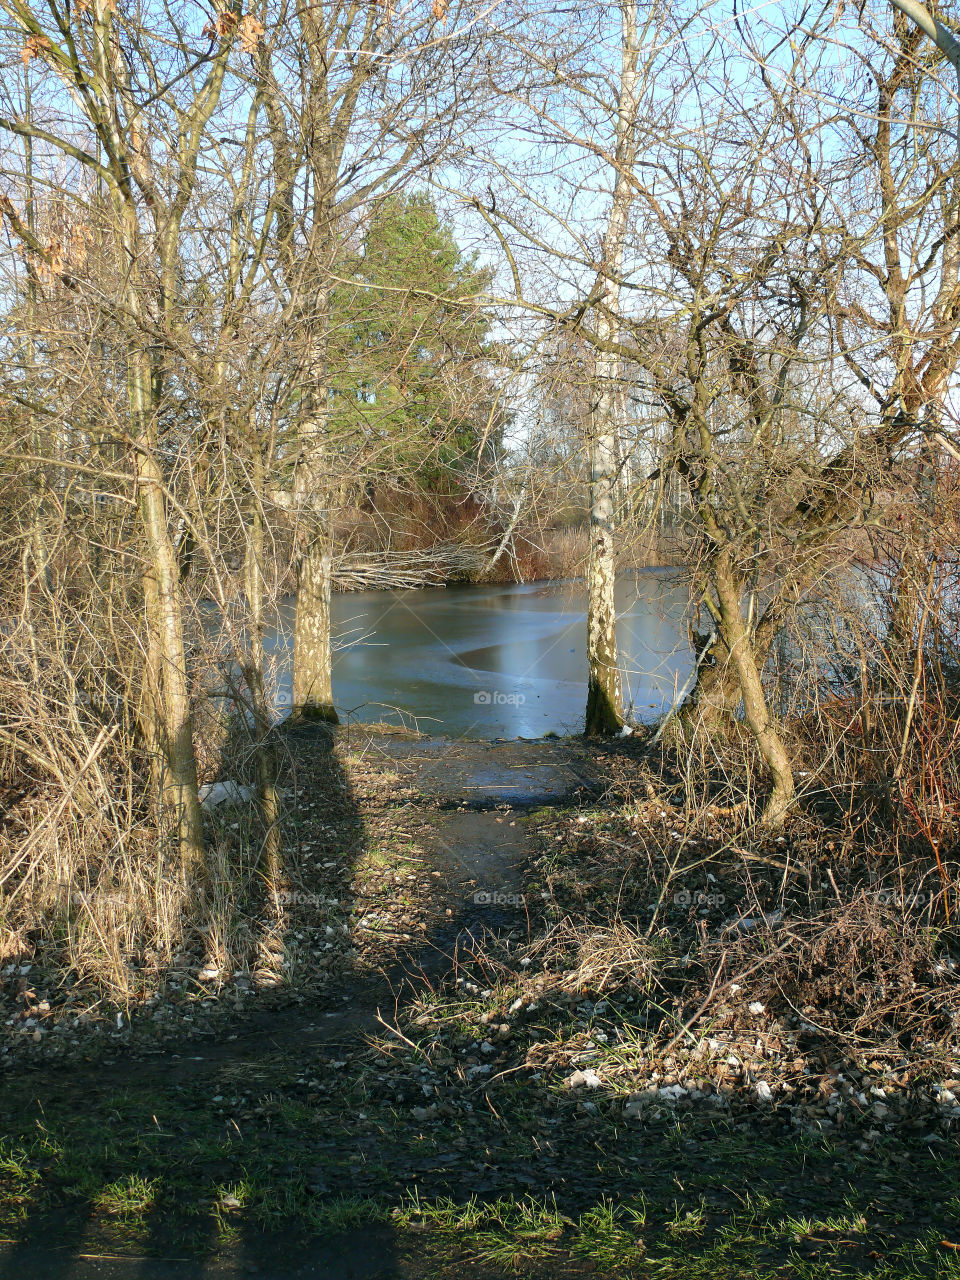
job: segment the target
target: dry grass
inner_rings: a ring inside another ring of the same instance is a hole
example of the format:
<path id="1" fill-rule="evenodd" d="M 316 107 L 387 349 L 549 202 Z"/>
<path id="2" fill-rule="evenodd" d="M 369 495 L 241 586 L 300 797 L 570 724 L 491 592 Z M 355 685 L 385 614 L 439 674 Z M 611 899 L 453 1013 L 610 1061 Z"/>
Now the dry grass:
<path id="1" fill-rule="evenodd" d="M 130 990 L 133 959 L 146 955 L 170 956 L 182 935 L 187 891 L 173 858 L 164 857 L 165 841 L 150 823 L 130 725 L 112 713 L 109 687 L 91 688 L 86 669 L 66 660 L 60 646 L 46 645 L 23 625 L 8 631 L 0 658 L 0 701 L 3 727 L 0 769 L 6 804 L 0 840 L 0 875 L 3 891 L 0 922 L 4 952 L 22 954 L 42 945 L 55 947 L 74 976 L 122 993 Z"/>
<path id="2" fill-rule="evenodd" d="M 0 838 L 0 954 L 8 960 L 31 961 L 40 953 L 68 979 L 88 987 L 92 1001 L 102 994 L 121 1003 L 160 983 L 165 969 L 183 949 L 199 950 L 224 969 L 243 963 L 258 949 L 264 896 L 256 873 L 262 836 L 251 813 L 233 815 L 241 821 L 211 820 L 207 873 L 203 887 L 187 881 L 172 835 L 160 824 L 150 798 L 149 762 L 130 710 L 137 702 L 136 662 L 119 663 L 78 619 L 62 610 L 50 641 L 20 620 L 9 623 L 0 654 L 0 784 L 4 810 Z M 247 735 L 230 731 L 230 710 L 199 697 L 198 755 L 207 777 L 252 778 L 252 751 Z M 199 668 L 210 671 L 213 660 L 204 660 Z"/>

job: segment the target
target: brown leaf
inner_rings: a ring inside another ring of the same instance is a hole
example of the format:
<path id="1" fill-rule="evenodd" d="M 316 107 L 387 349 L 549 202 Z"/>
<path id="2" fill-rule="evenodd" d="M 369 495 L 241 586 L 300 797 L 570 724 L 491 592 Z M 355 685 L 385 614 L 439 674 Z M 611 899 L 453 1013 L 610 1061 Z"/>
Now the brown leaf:
<path id="1" fill-rule="evenodd" d="M 450 0 L 433 0 L 432 9 L 432 15 L 434 19 L 441 22 L 445 22 L 450 6 Z"/>
<path id="2" fill-rule="evenodd" d="M 93 232 L 89 225 L 79 221 L 71 226 L 66 254 L 68 261 L 75 266 L 81 266 L 86 260 L 89 247 L 93 239 Z"/>
<path id="3" fill-rule="evenodd" d="M 52 48 L 49 38 L 41 34 L 31 34 L 27 38 L 21 51 L 21 56 L 25 67 L 35 57 L 41 57 Z"/>
<path id="4" fill-rule="evenodd" d="M 217 16 L 216 23 L 216 32 L 221 38 L 225 38 L 232 34 L 238 23 L 238 18 L 231 10 L 224 10 Z"/>
<path id="5" fill-rule="evenodd" d="M 239 22 L 238 31 L 243 51 L 249 54 L 255 54 L 260 40 L 264 33 L 264 26 L 254 15 L 248 13 Z"/>
<path id="6" fill-rule="evenodd" d="M 47 242 L 44 253 L 35 264 L 38 276 L 45 283 L 53 283 L 64 270 L 65 262 L 64 248 L 60 240 L 56 239 Z"/>

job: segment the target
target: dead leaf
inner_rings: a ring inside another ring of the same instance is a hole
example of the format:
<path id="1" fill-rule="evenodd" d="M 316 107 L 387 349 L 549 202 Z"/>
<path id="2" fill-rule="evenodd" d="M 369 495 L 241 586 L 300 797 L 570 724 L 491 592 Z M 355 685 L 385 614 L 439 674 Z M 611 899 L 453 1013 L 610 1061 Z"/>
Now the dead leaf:
<path id="1" fill-rule="evenodd" d="M 237 26 L 239 21 L 236 15 L 230 10 L 224 10 L 217 16 L 216 23 L 216 30 L 220 38 L 226 38 L 231 35 L 234 30 Z"/>
<path id="2" fill-rule="evenodd" d="M 433 0 L 432 9 L 432 15 L 435 20 L 441 22 L 445 22 L 449 10 L 450 0 Z"/>
<path id="3" fill-rule="evenodd" d="M 51 50 L 52 46 L 49 38 L 41 34 L 31 34 L 27 38 L 21 51 L 21 57 L 26 67 L 34 57 L 42 57 Z"/>
<path id="4" fill-rule="evenodd" d="M 63 244 L 58 240 L 50 240 L 45 247 L 45 256 L 41 256 L 36 264 L 37 273 L 42 281 L 49 284 L 55 281 L 63 271 L 65 263 Z"/>
<path id="5" fill-rule="evenodd" d="M 227 9 L 218 13 L 215 18 L 208 20 L 204 26 L 201 34 L 205 37 L 211 39 L 219 38 L 225 39 L 232 35 L 237 28 L 241 21 L 232 10 Z"/>
<path id="6" fill-rule="evenodd" d="M 256 52 L 259 42 L 264 33 L 264 25 L 252 14 L 248 13 L 239 21 L 238 32 L 244 53 L 252 54 Z"/>
<path id="7" fill-rule="evenodd" d="M 79 267 L 85 262 L 88 254 L 89 247 L 93 240 L 93 231 L 87 223 L 79 222 L 73 224 L 70 230 L 66 256 L 71 265 Z"/>

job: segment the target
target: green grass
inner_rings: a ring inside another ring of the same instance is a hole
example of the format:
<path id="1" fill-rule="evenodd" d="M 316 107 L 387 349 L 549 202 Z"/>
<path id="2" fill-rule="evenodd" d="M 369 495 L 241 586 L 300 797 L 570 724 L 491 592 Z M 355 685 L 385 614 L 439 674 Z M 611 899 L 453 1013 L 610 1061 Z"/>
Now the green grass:
<path id="1" fill-rule="evenodd" d="M 960 1276 L 960 1260 L 931 1236 L 883 1254 L 876 1248 L 865 1257 L 850 1257 L 851 1238 L 864 1232 L 864 1219 L 839 1215 L 799 1220 L 762 1212 L 758 1204 L 747 1208 L 705 1239 L 707 1215 L 705 1209 L 680 1209 L 666 1222 L 657 1223 L 644 1199 L 628 1203 L 605 1201 L 573 1217 L 560 1212 L 552 1200 L 502 1199 L 483 1204 L 474 1199 L 460 1205 L 449 1198 L 429 1202 L 415 1195 L 391 1214 L 400 1231 L 418 1229 L 432 1240 L 435 1253 L 523 1274 L 534 1264 L 545 1264 L 588 1263 L 593 1271 L 652 1280 L 821 1280 L 867 1276 L 881 1280 L 911 1280 L 932 1276 L 948 1280 Z M 811 1258 L 796 1247 L 806 1241 L 816 1243 L 820 1256 Z"/>
<path id="2" fill-rule="evenodd" d="M 269 1071 L 231 1072 L 208 1082 L 147 1084 L 71 1092 L 64 1083 L 38 1106 L 28 1079 L 7 1084 L 0 1116 L 0 1224 L 7 1239 L 57 1237 L 75 1248 L 106 1244 L 115 1252 L 188 1252 L 200 1257 L 226 1250 L 253 1232 L 288 1242 L 371 1228 L 393 1232 L 396 1250 L 417 1260 L 418 1275 L 453 1278 L 485 1265 L 494 1275 L 571 1276 L 586 1264 L 595 1274 L 653 1280 L 867 1280 L 960 1280 L 960 1254 L 943 1247 L 960 1223 L 959 1154 L 881 1142 L 869 1155 L 815 1136 L 786 1136 L 739 1128 L 728 1118 L 675 1117 L 658 1124 L 625 1123 L 614 1113 L 584 1117 L 567 1096 L 505 1079 L 495 1094 L 495 1113 L 476 1092 L 473 1111 L 416 1122 L 411 1109 L 428 1101 L 417 1084 L 402 1103 L 377 1084 L 390 1065 L 373 1053 L 333 1076 L 319 1064 L 272 1064 Z M 482 1193 L 472 1187 L 479 1168 L 492 1170 Z M 332 1080 L 326 1093 L 315 1094 L 313 1074 Z M 424 1059 L 409 1053 L 413 1083 Z M 552 1143 L 553 1170 L 539 1171 Z M 563 1174 L 556 1200 L 545 1192 Z"/>
<path id="3" fill-rule="evenodd" d="M 144 1226 L 147 1216 L 154 1207 L 160 1183 L 158 1178 L 146 1179 L 137 1174 L 129 1174 L 107 1184 L 96 1194 L 94 1202 L 96 1209 L 112 1216 L 129 1226 Z"/>
<path id="4" fill-rule="evenodd" d="M 34 1143 L 5 1144 L 0 1152 L 0 1173 L 5 1199 L 19 1204 L 20 1216 L 6 1218 L 6 1234 L 31 1211 L 69 1213 L 71 1200 L 79 1205 L 88 1233 L 92 1222 L 115 1250 L 145 1249 L 173 1240 L 203 1253 L 231 1247 L 249 1228 L 281 1236 L 328 1236 L 377 1224 L 392 1228 L 398 1245 L 436 1277 L 458 1274 L 457 1268 L 480 1264 L 501 1274 L 562 1275 L 587 1263 L 593 1273 L 649 1280 L 819 1280 L 868 1277 L 874 1280 L 960 1280 L 960 1256 L 940 1245 L 960 1206 L 955 1195 L 941 1206 L 941 1218 L 915 1233 L 870 1225 L 852 1193 L 829 1212 L 794 1213 L 790 1197 L 767 1189 L 744 1195 L 734 1209 L 712 1209 L 708 1193 L 729 1180 L 737 1162 L 756 1158 L 758 1180 L 767 1174 L 762 1164 L 782 1160 L 784 1153 L 731 1134 L 715 1157 L 722 1170 L 701 1169 L 681 1159 L 682 1132 L 664 1138 L 677 1170 L 671 1185 L 653 1178 L 641 1192 L 619 1198 L 604 1196 L 577 1210 L 563 1209 L 554 1197 L 428 1195 L 414 1189 L 396 1196 L 315 1195 L 299 1167 L 282 1163 L 286 1123 L 254 1147 L 206 1132 L 166 1155 L 130 1111 L 110 1139 L 95 1138 L 96 1123 L 55 1124 L 56 1142 L 47 1129 L 35 1131 Z M 799 1166 L 819 1175 L 829 1154 L 810 1150 Z M 219 1170 L 226 1161 L 239 1175 L 223 1177 Z M 309 1115 L 300 1109 L 298 1123 L 309 1124 Z M 143 1173 L 128 1167 L 135 1162 L 147 1166 Z"/>

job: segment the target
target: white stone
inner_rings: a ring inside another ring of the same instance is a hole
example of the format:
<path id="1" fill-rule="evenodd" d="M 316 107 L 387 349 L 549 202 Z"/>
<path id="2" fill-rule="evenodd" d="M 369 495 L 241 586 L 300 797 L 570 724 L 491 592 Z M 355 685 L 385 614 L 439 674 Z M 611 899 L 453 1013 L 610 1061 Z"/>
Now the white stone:
<path id="1" fill-rule="evenodd" d="M 588 1069 L 584 1071 L 576 1070 L 567 1079 L 567 1088 L 573 1088 L 584 1087 L 592 1089 L 598 1088 L 602 1083 L 601 1079 L 594 1070 Z"/>

